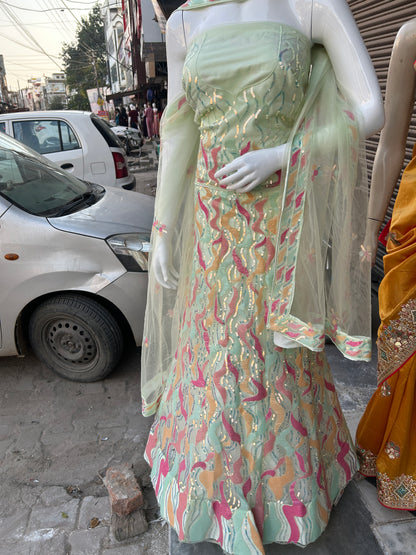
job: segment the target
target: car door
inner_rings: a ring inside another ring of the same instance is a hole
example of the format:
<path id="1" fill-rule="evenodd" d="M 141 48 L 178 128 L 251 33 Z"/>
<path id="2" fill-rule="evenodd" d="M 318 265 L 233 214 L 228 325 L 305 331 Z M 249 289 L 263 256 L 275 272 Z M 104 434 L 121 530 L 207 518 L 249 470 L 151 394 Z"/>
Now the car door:
<path id="1" fill-rule="evenodd" d="M 84 167 L 83 152 L 81 143 L 75 132 L 68 122 L 58 119 L 44 119 L 21 119 L 12 121 L 12 128 L 13 136 L 17 139 L 59 165 L 59 166 L 80 179 L 84 179 Z"/>

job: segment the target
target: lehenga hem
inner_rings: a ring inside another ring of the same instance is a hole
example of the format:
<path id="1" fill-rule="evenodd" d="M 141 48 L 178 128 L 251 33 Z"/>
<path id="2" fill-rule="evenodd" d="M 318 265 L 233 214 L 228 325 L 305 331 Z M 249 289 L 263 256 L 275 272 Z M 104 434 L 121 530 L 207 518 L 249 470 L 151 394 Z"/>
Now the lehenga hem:
<path id="1" fill-rule="evenodd" d="M 277 519 L 282 523 L 286 521 L 285 529 L 279 531 L 280 537 L 276 536 L 272 538 L 266 536 L 267 532 L 259 533 L 255 521 L 255 508 L 245 510 L 244 508 L 230 509 L 231 516 L 225 520 L 222 528 L 216 524 L 217 518 L 211 518 L 206 521 L 210 523 L 211 529 L 207 529 L 204 535 L 197 538 L 190 538 L 184 539 L 184 534 L 175 521 L 176 512 L 170 499 L 168 503 L 172 507 L 169 515 L 169 509 L 163 511 L 161 503 L 161 516 L 176 532 L 181 543 L 195 544 L 206 542 L 213 543 L 222 548 L 225 554 L 252 555 L 259 555 L 264 553 L 255 540 L 259 540 L 263 546 L 275 543 L 281 545 L 295 545 L 303 548 L 317 540 L 326 529 L 332 509 L 337 505 L 346 487 L 353 479 L 358 470 L 358 463 L 351 469 L 351 478 L 338 482 L 337 490 L 330 493 L 331 487 L 326 488 L 329 508 L 321 507 L 316 496 L 308 503 L 299 502 L 296 498 L 291 500 L 293 505 L 280 501 L 262 503 L 262 508 L 269 508 L 273 506 Z M 210 514 L 214 516 L 215 510 L 212 502 L 208 499 L 194 497 L 187 500 L 185 513 L 194 500 L 199 504 L 199 515 Z M 299 526 L 299 521 L 296 517 L 301 516 L 297 511 L 301 504 L 305 509 L 305 514 L 314 514 L 319 513 L 320 517 L 314 519 L 315 528 L 308 530 Z M 170 492 L 178 489 L 177 480 L 172 480 L 163 486 L 165 492 Z M 157 490 L 160 471 L 154 472 L 154 465 L 151 475 L 152 486 Z M 189 524 L 193 531 L 197 528 L 199 533 L 204 528 L 199 522 Z M 234 530 L 236 537 L 226 540 L 225 535 L 232 535 Z M 288 518 L 288 510 L 285 514 L 285 508 L 291 510 L 293 516 Z M 214 530 L 218 531 L 218 540 L 213 537 Z M 243 533 L 246 528 L 250 528 L 250 533 Z M 144 459 L 149 463 L 146 454 Z M 186 521 L 182 514 L 182 522 Z M 233 525 L 228 524 L 232 521 Z M 273 526 L 269 527 L 274 530 Z"/>

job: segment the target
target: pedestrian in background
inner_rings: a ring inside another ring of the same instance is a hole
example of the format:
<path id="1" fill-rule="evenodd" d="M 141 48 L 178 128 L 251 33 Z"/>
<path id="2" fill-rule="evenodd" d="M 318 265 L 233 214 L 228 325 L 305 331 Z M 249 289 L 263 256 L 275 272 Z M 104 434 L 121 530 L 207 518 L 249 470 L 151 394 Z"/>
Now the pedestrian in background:
<path id="1" fill-rule="evenodd" d="M 154 117 L 153 110 L 149 102 L 147 105 L 145 111 L 145 117 L 147 129 L 148 137 L 152 138 L 154 134 Z"/>
<path id="2" fill-rule="evenodd" d="M 132 104 L 129 112 L 130 126 L 131 127 L 137 129 L 138 129 L 138 122 L 139 114 L 137 109 L 135 105 Z"/>
<path id="3" fill-rule="evenodd" d="M 126 109 L 123 105 L 120 110 L 119 121 L 119 125 L 128 127 L 128 117 Z"/>

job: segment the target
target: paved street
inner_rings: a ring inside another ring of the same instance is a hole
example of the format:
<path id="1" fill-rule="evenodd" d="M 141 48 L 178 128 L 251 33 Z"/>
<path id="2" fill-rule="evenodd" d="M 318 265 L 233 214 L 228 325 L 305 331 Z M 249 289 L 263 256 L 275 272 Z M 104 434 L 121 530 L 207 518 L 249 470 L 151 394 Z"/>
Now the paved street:
<path id="1" fill-rule="evenodd" d="M 0 555 L 79 555 L 114 554 L 118 555 L 168 553 L 168 528 L 158 521 L 151 524 L 148 532 L 134 540 L 117 543 L 109 533 L 110 507 L 107 492 L 101 478 L 108 467 L 119 462 L 131 463 L 142 485 L 146 503 L 146 515 L 149 521 L 158 519 L 158 511 L 149 482 L 147 465 L 143 460 L 143 451 L 151 420 L 141 416 L 139 394 L 139 353 L 134 351 L 126 356 L 117 370 L 104 381 L 88 384 L 79 384 L 61 379 L 42 366 L 34 357 L 0 359 L 0 454 L 1 468 L 0 497 L 3 501 L 0 507 Z"/>
<path id="2" fill-rule="evenodd" d="M 32 356 L 25 358 L 0 358 L 0 459 L 1 469 L 0 492 L 0 555 L 183 555 L 212 555 L 221 553 L 220 549 L 212 544 L 182 545 L 158 517 L 158 509 L 149 480 L 149 469 L 142 456 L 151 420 L 143 418 L 140 411 L 140 352 L 136 349 L 126 354 L 118 368 L 105 380 L 87 385 L 66 381 L 56 376 Z M 357 479 L 349 485 L 341 501 L 334 511 L 328 529 L 316 543 L 304 549 L 291 546 L 267 546 L 266 555 L 285 554 L 344 555 L 415 554 L 416 518 L 411 512 L 386 510 L 377 502 L 375 487 L 366 480 Z M 107 467 L 120 462 L 130 463 L 144 490 L 146 516 L 151 526 L 146 534 L 118 543 L 110 533 L 110 503 L 102 479 Z M 353 435 L 366 404 L 375 386 L 375 357 L 370 364 L 350 362 L 342 358 L 333 346 L 328 346 L 327 351 L 344 412 Z M 146 145 L 142 161 L 132 157 L 130 161 L 138 179 L 137 189 L 152 195 L 155 185 L 155 166 L 154 145 Z"/>

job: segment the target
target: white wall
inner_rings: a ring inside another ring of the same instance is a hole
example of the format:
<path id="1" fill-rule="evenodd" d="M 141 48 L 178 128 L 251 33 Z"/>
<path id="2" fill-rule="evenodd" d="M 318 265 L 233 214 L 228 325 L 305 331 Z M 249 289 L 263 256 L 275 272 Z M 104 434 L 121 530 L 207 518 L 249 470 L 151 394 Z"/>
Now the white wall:
<path id="1" fill-rule="evenodd" d="M 154 19 L 155 18 L 155 14 L 153 6 L 151 0 L 141 0 L 142 14 L 142 33 L 144 42 L 164 42 L 164 37 L 161 32 L 160 28 L 158 24 Z"/>

